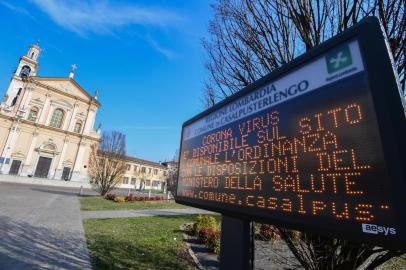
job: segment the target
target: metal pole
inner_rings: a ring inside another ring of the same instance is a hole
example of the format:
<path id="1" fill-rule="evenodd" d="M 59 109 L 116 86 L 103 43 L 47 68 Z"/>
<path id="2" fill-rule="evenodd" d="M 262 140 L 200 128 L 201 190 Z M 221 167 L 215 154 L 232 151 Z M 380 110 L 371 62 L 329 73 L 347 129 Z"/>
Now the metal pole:
<path id="1" fill-rule="evenodd" d="M 220 270 L 226 270 L 230 269 L 237 270 L 242 270 L 253 269 L 254 264 L 253 262 L 254 258 L 252 250 L 252 243 L 253 239 L 252 234 L 252 222 L 250 221 L 222 215 L 221 240 L 220 263 Z"/>

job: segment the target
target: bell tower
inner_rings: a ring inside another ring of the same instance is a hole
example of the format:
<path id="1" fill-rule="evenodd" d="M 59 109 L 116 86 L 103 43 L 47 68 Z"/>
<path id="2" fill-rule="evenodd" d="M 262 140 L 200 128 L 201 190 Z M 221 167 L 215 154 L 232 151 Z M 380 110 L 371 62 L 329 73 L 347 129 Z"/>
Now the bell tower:
<path id="1" fill-rule="evenodd" d="M 40 48 L 38 44 L 31 44 L 29 47 L 27 54 L 23 56 L 20 58 L 18 67 L 14 75 L 22 78 L 25 77 L 32 76 L 36 76 L 37 71 L 39 66 L 38 63 L 38 59 L 40 52 Z"/>
<path id="2" fill-rule="evenodd" d="M 24 82 L 28 77 L 37 75 L 38 67 L 39 69 L 38 59 L 40 52 L 40 48 L 38 43 L 36 44 L 32 44 L 30 45 L 26 54 L 20 57 L 18 66 L 15 72 L 12 77 L 7 91 L 2 103 L 2 107 L 6 109 L 9 108 L 14 107 L 23 94 L 24 90 Z"/>

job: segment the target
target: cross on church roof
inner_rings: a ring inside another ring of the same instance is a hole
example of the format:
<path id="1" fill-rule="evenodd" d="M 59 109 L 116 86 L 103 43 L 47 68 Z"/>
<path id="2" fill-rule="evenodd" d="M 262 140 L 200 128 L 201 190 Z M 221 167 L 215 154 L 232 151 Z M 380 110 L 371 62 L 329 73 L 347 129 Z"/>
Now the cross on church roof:
<path id="1" fill-rule="evenodd" d="M 74 65 L 71 65 L 72 70 L 71 70 L 73 73 L 76 68 L 77 70 L 77 65 L 76 64 L 72 64 Z"/>

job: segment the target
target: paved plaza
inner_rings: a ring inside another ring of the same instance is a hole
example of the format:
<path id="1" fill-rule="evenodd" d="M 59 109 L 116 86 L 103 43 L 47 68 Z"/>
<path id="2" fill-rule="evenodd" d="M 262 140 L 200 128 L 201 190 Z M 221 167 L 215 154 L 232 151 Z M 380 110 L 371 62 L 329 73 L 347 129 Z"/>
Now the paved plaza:
<path id="1" fill-rule="evenodd" d="M 167 216 L 210 213 L 203 210 L 193 208 L 179 209 L 133 210 L 111 211 L 87 211 L 81 212 L 78 196 L 79 189 L 73 188 L 15 184 L 0 182 L 0 269 L 16 270 L 25 269 L 91 269 L 87 247 L 82 224 L 82 218 L 111 218 L 157 216 Z M 84 190 L 84 194 L 96 194 L 90 190 Z"/>
<path id="2" fill-rule="evenodd" d="M 56 187 L 35 186 L 0 183 L 0 269 L 91 269 L 81 217 L 79 201 L 77 195 L 77 189 L 64 189 Z"/>

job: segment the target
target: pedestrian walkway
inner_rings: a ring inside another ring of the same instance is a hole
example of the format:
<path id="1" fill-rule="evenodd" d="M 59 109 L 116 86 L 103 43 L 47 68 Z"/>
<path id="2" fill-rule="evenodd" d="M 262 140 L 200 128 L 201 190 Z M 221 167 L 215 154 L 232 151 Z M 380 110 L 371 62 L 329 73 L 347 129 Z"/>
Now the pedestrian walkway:
<path id="1" fill-rule="evenodd" d="M 53 187 L 0 183 L 0 268 L 9 270 L 20 269 L 91 269 L 87 247 L 82 224 L 79 202 L 77 196 L 77 190 L 64 189 Z"/>
<path id="2" fill-rule="evenodd" d="M 110 218 L 116 218 L 139 217 L 163 216 L 165 216 L 193 215 L 194 214 L 213 214 L 215 213 L 203 210 L 194 208 L 188 208 L 184 209 L 166 209 L 144 210 L 117 210 L 95 211 L 82 211 L 82 218 L 85 219 Z"/>

